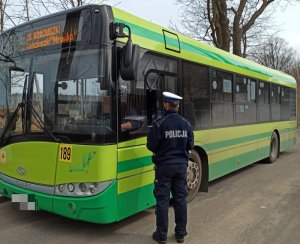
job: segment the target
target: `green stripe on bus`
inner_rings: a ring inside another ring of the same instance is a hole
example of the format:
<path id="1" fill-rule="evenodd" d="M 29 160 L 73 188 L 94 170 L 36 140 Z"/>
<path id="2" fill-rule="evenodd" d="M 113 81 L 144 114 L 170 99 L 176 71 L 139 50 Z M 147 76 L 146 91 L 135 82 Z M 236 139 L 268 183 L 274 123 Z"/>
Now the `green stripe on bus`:
<path id="1" fill-rule="evenodd" d="M 260 155 L 258 155 L 258 151 L 257 150 L 248 152 L 243 154 L 237 155 L 235 157 L 227 158 L 209 165 L 209 177 L 208 181 L 211 181 L 242 168 L 247 166 L 251 164 L 255 161 L 255 162 L 267 157 L 269 154 L 269 147 L 264 147 L 259 149 L 260 151 Z M 237 164 L 237 159 L 241 160 L 241 162 Z"/>
<path id="2" fill-rule="evenodd" d="M 135 176 L 135 175 L 147 173 L 149 171 L 153 171 L 154 167 L 154 164 L 152 164 L 148 166 L 135 169 L 123 172 L 124 173 L 119 173 L 117 174 L 117 178 L 119 179 Z"/>
<path id="3" fill-rule="evenodd" d="M 202 144 L 202 146 L 208 154 L 215 150 L 221 149 L 227 147 L 237 147 L 241 146 L 241 144 L 249 143 L 249 144 L 257 142 L 259 140 L 267 139 L 268 140 L 271 136 L 271 132 L 264 132 L 266 133 L 262 133 L 244 136 L 242 137 L 238 137 L 226 140 L 218 141 L 210 143 Z M 151 165 L 152 163 L 151 155 L 147 155 L 147 156 L 135 158 L 128 160 L 118 162 L 117 171 L 117 173 L 122 173 L 128 171 L 133 170 Z M 287 128 L 289 129 L 284 129 L 280 131 L 281 138 L 282 136 L 291 132 L 295 132 L 296 128 Z M 132 155 L 132 157 L 136 157 L 136 155 Z M 216 140 L 218 139 L 216 136 Z M 216 131 L 215 134 L 217 135 Z"/>
<path id="4" fill-rule="evenodd" d="M 126 171 L 133 170 L 138 168 L 145 167 L 151 165 L 152 165 L 152 161 L 151 156 L 147 156 L 145 157 L 137 158 L 129 160 L 124 161 L 122 162 L 118 162 L 117 169 L 117 173 L 122 173 Z"/>
<path id="5" fill-rule="evenodd" d="M 259 134 L 249 135 L 247 136 L 236 138 L 231 139 L 207 144 L 204 145 L 207 150 L 210 151 L 226 147 L 232 146 L 236 146 L 243 143 L 250 143 L 253 141 L 255 141 L 261 139 L 270 138 L 270 133 L 261 133 Z"/>
<path id="6" fill-rule="evenodd" d="M 152 170 L 139 174 L 133 175 L 130 177 L 123 178 L 118 180 L 118 194 L 121 194 L 132 190 L 137 189 L 143 186 L 145 186 L 154 182 L 154 171 Z"/>
<path id="7" fill-rule="evenodd" d="M 121 19 L 115 18 L 116 21 L 122 22 L 130 26 L 132 30 L 132 34 L 133 33 L 137 35 L 163 44 L 165 43 L 163 34 L 161 34 L 156 32 L 137 25 Z M 224 57 L 216 53 L 211 52 L 206 50 L 181 41 L 180 44 L 181 44 L 181 48 L 191 52 L 196 53 L 211 59 L 224 62 L 228 64 L 233 64 L 233 63 Z M 175 45 L 171 45 L 176 49 L 178 45 L 175 44 L 179 43 L 174 39 L 170 37 L 167 37 L 168 45 L 171 43 L 170 39 L 172 39 L 175 41 L 171 42 Z"/>

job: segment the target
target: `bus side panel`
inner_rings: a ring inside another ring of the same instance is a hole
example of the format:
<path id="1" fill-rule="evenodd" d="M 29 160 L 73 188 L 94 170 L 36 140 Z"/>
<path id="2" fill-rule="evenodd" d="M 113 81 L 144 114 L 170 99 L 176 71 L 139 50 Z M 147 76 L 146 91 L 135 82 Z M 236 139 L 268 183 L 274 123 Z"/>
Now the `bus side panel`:
<path id="1" fill-rule="evenodd" d="M 290 147 L 296 144 L 297 132 L 297 128 L 295 127 L 293 128 L 291 128 L 289 132 L 289 140 L 290 138 L 289 143 L 290 141 L 289 146 Z M 295 125 L 296 127 L 296 122 Z"/>
<path id="2" fill-rule="evenodd" d="M 280 151 L 284 151 L 295 145 L 296 141 L 297 133 L 297 122 L 295 121 L 289 121 L 291 122 L 287 122 L 284 124 L 284 128 L 281 130 L 280 131 Z"/>
<path id="3" fill-rule="evenodd" d="M 154 181 L 154 176 L 153 165 L 151 157 L 152 154 L 147 149 L 145 145 L 138 146 L 134 146 L 122 148 L 118 150 L 118 164 L 117 168 L 118 190 L 118 221 L 133 214 L 141 211 L 154 205 L 155 203 L 155 199 L 153 195 Z"/>
<path id="4" fill-rule="evenodd" d="M 195 132 L 195 141 L 202 142 L 194 144 L 199 145 L 208 153 L 209 169 L 209 182 L 234 171 L 255 162 L 268 157 L 270 152 L 270 141 L 272 132 L 276 130 L 279 132 L 280 144 L 280 151 L 284 151 L 295 144 L 297 130 L 296 129 L 296 121 L 286 121 L 280 122 L 265 123 L 241 126 L 222 128 L 213 129 L 197 132 Z"/>
<path id="5" fill-rule="evenodd" d="M 270 138 L 266 138 L 264 139 L 259 141 L 257 145 L 258 145 L 258 159 L 260 160 L 268 157 L 270 152 Z"/>
<path id="6" fill-rule="evenodd" d="M 290 132 L 291 128 L 285 128 L 281 130 L 280 131 L 280 151 L 284 151 L 288 149 L 290 145 Z"/>
<path id="7" fill-rule="evenodd" d="M 209 181 L 211 181 L 227 174 L 234 171 L 235 170 L 234 159 L 234 150 L 227 150 L 208 155 L 209 167 Z"/>
<path id="8" fill-rule="evenodd" d="M 239 169 L 251 164 L 255 161 L 259 161 L 258 160 L 257 143 L 253 143 L 248 145 L 235 148 L 235 169 Z"/>
<path id="9" fill-rule="evenodd" d="M 144 210 L 155 205 L 155 199 L 153 194 L 154 184 L 153 185 L 154 177 L 154 173 L 155 172 L 151 171 L 146 173 L 127 178 L 119 181 L 119 185 L 123 186 L 126 185 L 130 186 L 131 185 L 144 185 L 135 189 L 124 192 L 118 194 L 118 221 L 139 212 Z"/>

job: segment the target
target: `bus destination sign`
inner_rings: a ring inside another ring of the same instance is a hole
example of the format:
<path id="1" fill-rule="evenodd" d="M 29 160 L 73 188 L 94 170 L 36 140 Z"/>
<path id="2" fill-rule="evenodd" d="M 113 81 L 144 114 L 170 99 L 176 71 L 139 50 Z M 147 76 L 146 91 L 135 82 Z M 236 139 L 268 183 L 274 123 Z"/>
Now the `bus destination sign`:
<path id="1" fill-rule="evenodd" d="M 61 25 L 55 25 L 25 33 L 25 50 L 29 50 L 39 48 L 55 45 L 73 42 L 76 42 L 78 33 L 77 29 L 73 28 L 68 32 L 62 32 L 62 30 Z"/>

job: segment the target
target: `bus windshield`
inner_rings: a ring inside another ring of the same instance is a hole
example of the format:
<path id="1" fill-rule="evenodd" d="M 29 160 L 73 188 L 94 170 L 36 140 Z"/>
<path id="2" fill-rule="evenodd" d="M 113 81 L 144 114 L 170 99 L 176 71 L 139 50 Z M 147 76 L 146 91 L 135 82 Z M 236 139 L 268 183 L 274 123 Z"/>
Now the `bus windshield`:
<path id="1" fill-rule="evenodd" d="M 17 137 L 24 134 L 37 135 L 42 133 L 44 127 L 57 137 L 65 138 L 70 143 L 96 144 L 109 143 L 114 142 L 115 129 L 112 124 L 111 99 L 109 68 L 110 49 L 104 45 L 97 49 L 78 50 L 70 51 L 70 49 L 56 53 L 23 56 L 15 59 L 18 67 L 22 67 L 25 71 L 14 70 L 1 74 L 2 78 L 8 75 L 10 79 L 2 79 L 1 85 L 1 90 L 6 99 L 1 99 L 2 125 L 14 113 L 21 102 L 31 105 L 18 110 L 17 116 L 6 137 Z M 9 84 L 5 83 L 4 80 L 9 80 Z M 3 129 L 0 132 L 2 135 Z"/>

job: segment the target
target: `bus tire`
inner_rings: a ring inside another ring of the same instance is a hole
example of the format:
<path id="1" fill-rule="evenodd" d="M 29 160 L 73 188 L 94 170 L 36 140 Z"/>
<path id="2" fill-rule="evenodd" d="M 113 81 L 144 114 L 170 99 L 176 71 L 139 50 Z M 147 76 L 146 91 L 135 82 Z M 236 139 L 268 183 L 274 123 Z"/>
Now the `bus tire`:
<path id="1" fill-rule="evenodd" d="M 189 202 L 193 200 L 197 194 L 199 190 L 201 182 L 202 176 L 202 166 L 201 159 L 199 155 L 196 150 L 192 150 L 190 154 L 189 153 L 189 158 L 187 172 L 187 187 L 188 191 L 187 202 Z"/>
<path id="2" fill-rule="evenodd" d="M 279 141 L 277 133 L 274 131 L 273 131 L 270 142 L 270 148 L 269 157 L 267 159 L 267 163 L 274 163 L 278 157 L 279 153 Z"/>

